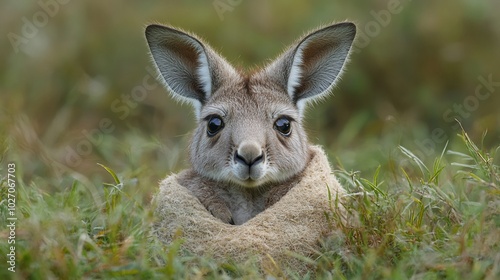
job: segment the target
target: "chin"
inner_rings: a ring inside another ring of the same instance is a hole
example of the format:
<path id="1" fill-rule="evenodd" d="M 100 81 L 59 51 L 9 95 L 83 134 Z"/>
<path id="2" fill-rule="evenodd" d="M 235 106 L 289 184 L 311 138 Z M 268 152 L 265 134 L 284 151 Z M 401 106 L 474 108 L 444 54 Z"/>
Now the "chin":
<path id="1" fill-rule="evenodd" d="M 245 188 L 259 188 L 267 186 L 274 184 L 279 184 L 291 178 L 293 176 L 279 176 L 273 175 L 269 173 L 257 179 L 253 179 L 249 178 L 245 180 L 243 180 L 237 177 L 237 176 L 233 174 L 232 178 L 230 179 L 231 183 L 233 183 Z"/>
<path id="2" fill-rule="evenodd" d="M 243 187 L 248 188 L 258 188 L 265 184 L 267 182 L 263 180 L 256 180 L 248 179 L 246 180 L 238 180 L 238 184 Z"/>

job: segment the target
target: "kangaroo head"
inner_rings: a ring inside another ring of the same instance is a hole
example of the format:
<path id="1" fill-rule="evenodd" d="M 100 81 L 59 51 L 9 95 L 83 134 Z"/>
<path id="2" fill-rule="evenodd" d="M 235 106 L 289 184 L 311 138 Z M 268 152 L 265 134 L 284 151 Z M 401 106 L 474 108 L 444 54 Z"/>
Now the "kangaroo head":
<path id="1" fill-rule="evenodd" d="M 173 96 L 194 105 L 198 125 L 194 132 L 190 147 L 190 160 L 193 168 L 199 175 L 218 181 L 235 183 L 244 187 L 256 187 L 289 179 L 303 170 L 309 159 L 309 146 L 302 122 L 305 107 L 310 101 L 317 100 L 328 95 L 341 73 L 348 56 L 356 31 L 355 24 L 344 22 L 320 29 L 309 34 L 287 50 L 273 62 L 261 70 L 249 75 L 243 74 L 236 70 L 207 45 L 195 37 L 181 31 L 160 25 L 151 25 L 146 28 L 146 36 L 152 56 L 165 86 Z"/>

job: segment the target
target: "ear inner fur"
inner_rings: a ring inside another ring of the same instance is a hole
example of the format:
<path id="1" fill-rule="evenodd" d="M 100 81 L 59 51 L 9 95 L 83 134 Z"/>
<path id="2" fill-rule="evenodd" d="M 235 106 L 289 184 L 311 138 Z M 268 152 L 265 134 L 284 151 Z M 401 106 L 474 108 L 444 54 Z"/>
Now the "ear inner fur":
<path id="1" fill-rule="evenodd" d="M 274 72 L 281 73 L 278 75 L 274 75 L 278 83 L 285 83 L 288 95 L 297 105 L 302 113 L 305 106 L 306 101 L 320 99 L 327 95 L 331 90 L 340 76 L 345 63 L 348 58 L 350 49 L 355 36 L 356 30 L 354 24 L 350 23 L 340 23 L 335 25 L 329 26 L 311 33 L 299 42 L 294 48 L 290 49 L 269 66 L 266 71 L 268 75 Z M 285 80 L 279 81 L 284 78 Z"/>
<path id="2" fill-rule="evenodd" d="M 235 76 L 236 72 L 229 64 L 207 45 L 197 38 L 184 32 L 172 28 L 159 25 L 151 25 L 146 28 L 146 36 L 153 60 L 163 82 L 174 98 L 188 102 L 194 106 L 196 115 L 198 116 L 202 106 L 210 99 L 212 94 L 223 82 L 227 77 Z"/>

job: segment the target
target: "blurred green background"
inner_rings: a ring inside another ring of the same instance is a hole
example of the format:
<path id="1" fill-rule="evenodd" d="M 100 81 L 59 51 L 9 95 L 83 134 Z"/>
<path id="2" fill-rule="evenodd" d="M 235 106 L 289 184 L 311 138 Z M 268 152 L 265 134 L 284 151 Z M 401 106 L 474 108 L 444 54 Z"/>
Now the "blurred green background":
<path id="1" fill-rule="evenodd" d="M 72 177 L 92 181 L 101 181 L 106 172 L 95 163 L 101 163 L 118 172 L 125 170 L 137 173 L 137 178 L 153 182 L 186 166 L 186 149 L 189 131 L 195 126 L 190 107 L 174 102 L 164 89 L 152 80 L 151 62 L 143 33 L 148 23 L 165 23 L 198 34 L 237 67 L 247 69 L 262 66 L 308 30 L 336 21 L 351 20 L 358 25 L 357 42 L 348 67 L 332 97 L 308 109 L 306 125 L 311 142 L 324 145 L 333 159 L 337 157 L 350 169 L 370 170 L 378 165 L 377 157 L 387 157 L 399 145 L 404 145 L 425 159 L 439 153 L 447 140 L 455 141 L 459 128 L 453 119 L 457 117 L 473 139 L 480 140 L 485 130 L 484 145 L 489 148 L 500 143 L 500 78 L 499 57 L 500 35 L 500 2 L 495 0 L 391 1 L 340 1 L 324 0 L 304 1 L 226 0 L 204 1 L 100 1 L 52 0 L 30 1 L 7 0 L 0 3 L 0 60 L 2 65 L 0 75 L 0 129 L 9 161 L 18 162 L 25 182 L 36 180 L 50 188 L 66 188 Z"/>

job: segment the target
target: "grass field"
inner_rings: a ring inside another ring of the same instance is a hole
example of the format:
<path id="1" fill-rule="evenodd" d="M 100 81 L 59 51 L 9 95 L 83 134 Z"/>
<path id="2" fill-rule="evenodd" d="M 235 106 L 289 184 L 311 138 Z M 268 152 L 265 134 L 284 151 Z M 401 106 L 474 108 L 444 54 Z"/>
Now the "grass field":
<path id="1" fill-rule="evenodd" d="M 336 174 L 349 192 L 349 198 L 344 204 L 351 214 L 357 213 L 359 219 L 350 224 L 338 224 L 343 235 L 321 241 L 321 248 L 315 256 L 297 257 L 315 267 L 307 275 L 300 275 L 284 265 L 261 272 L 255 263 L 238 264 L 231 262 L 221 262 L 198 256 L 178 256 L 180 242 L 167 247 L 148 237 L 153 214 L 149 200 L 157 186 L 149 169 L 130 168 L 117 174 L 106 166 L 101 166 L 108 174 L 98 185 L 80 180 L 77 175 L 59 186 L 61 190 L 49 193 L 38 187 L 48 182 L 43 178 L 35 178 L 30 182 L 24 182 L 21 175 L 25 170 L 14 157 L 7 161 L 5 151 L 2 159 L 1 180 L 2 198 L 7 197 L 9 183 L 15 182 L 16 213 L 15 252 L 16 260 L 15 273 L 8 271 L 4 262 L 0 274 L 2 279 L 47 279 L 51 278 L 74 279 L 84 278 L 151 279 L 207 279 L 242 278 L 251 279 L 269 276 L 302 279 L 314 278 L 327 279 L 498 279 L 500 271 L 500 172 L 496 152 L 500 147 L 485 152 L 462 133 L 452 148 L 448 147 L 431 162 L 423 162 L 409 150 L 395 143 L 387 152 L 377 151 L 376 154 L 385 154 L 385 160 L 379 162 L 379 167 L 366 174 L 350 169 L 346 170 L 340 161 L 335 162 Z M 2 224 L 8 224 L 8 201 L 2 199 L 0 208 Z M 9 163 L 16 163 L 13 181 L 8 181 Z M 2 258 L 9 253 L 9 247 L 5 241 L 1 243 Z M 10 230 L 2 228 L 0 238 L 7 240 Z M 374 145 L 358 148 L 362 153 L 374 150 Z M 344 156 L 341 152 L 334 162 Z"/>
<path id="2" fill-rule="evenodd" d="M 31 1 L 5 0 L 0 5 L 0 167 L 0 279 L 222 279 L 239 278 L 348 279 L 500 279 L 500 113 L 500 69 L 498 65 L 498 47 L 500 43 L 500 1 L 443 0 L 439 1 L 379 0 L 366 2 L 329 0 L 292 1 L 286 0 L 141 1 L 99 0 L 77 1 L 49 0 Z M 190 107 L 177 104 L 155 80 L 144 36 L 145 25 L 155 22 L 169 24 L 198 34 L 237 67 L 252 70 L 273 58 L 302 34 L 321 25 L 344 20 L 356 22 L 358 32 L 349 65 L 331 97 L 307 110 L 305 124 L 310 142 L 324 146 L 335 173 L 349 193 L 344 205 L 356 219 L 347 224 L 338 224 L 340 235 L 321 240 L 321 249 L 313 256 L 296 256 L 312 268 L 305 276 L 280 263 L 263 271 L 254 263 L 221 262 L 181 251 L 181 241 L 166 247 L 150 236 L 150 226 L 154 218 L 151 198 L 158 190 L 159 180 L 186 167 L 187 144 L 194 120 Z"/>

